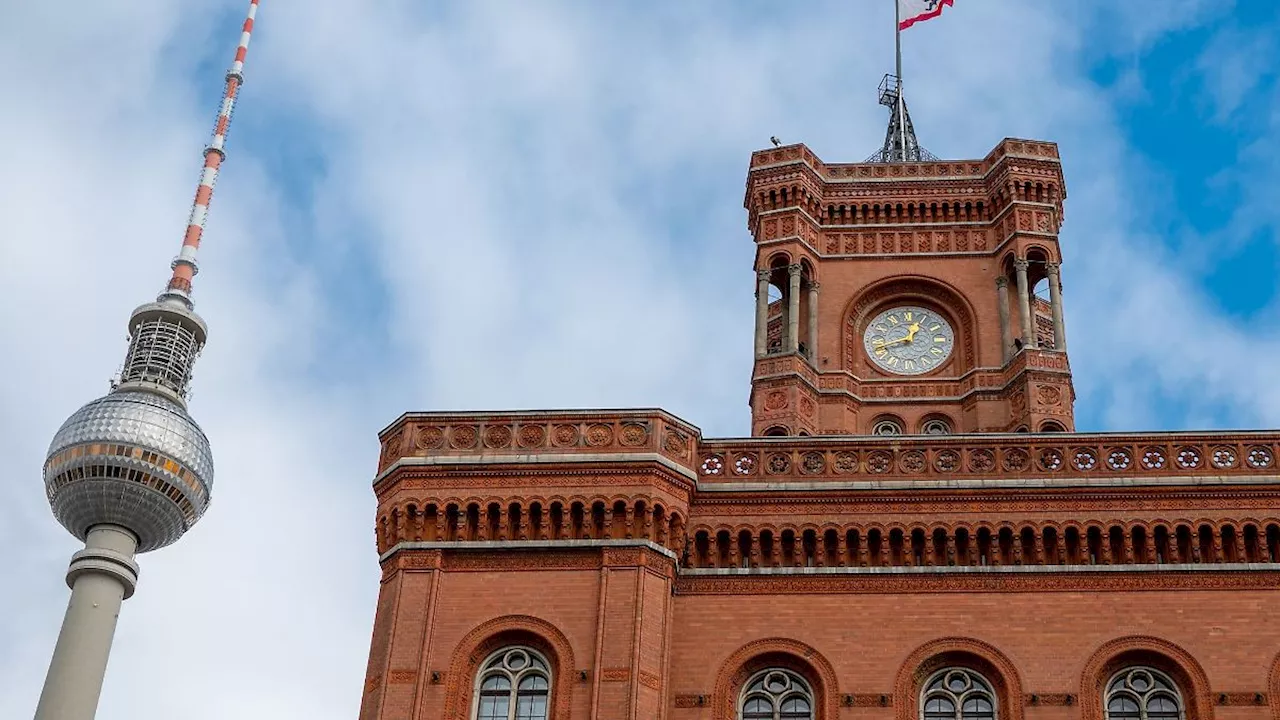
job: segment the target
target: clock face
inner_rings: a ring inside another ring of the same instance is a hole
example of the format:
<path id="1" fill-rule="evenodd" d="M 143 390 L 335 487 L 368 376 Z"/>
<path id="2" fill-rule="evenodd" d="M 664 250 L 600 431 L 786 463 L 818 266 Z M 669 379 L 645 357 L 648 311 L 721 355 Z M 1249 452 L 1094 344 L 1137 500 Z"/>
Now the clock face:
<path id="1" fill-rule="evenodd" d="M 929 372 L 941 366 L 950 356 L 953 350 L 955 338 L 953 329 L 946 320 L 936 313 L 917 306 L 900 306 L 883 311 L 872 320 L 864 334 L 864 346 L 869 357 L 879 368 L 895 374 L 916 375 Z"/>

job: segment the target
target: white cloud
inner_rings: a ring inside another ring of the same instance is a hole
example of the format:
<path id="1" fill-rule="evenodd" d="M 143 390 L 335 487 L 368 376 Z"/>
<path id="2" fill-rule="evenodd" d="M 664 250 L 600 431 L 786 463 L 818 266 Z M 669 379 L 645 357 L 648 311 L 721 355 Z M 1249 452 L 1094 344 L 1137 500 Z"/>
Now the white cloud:
<path id="1" fill-rule="evenodd" d="M 377 583 L 370 488 L 377 429 L 407 409 L 661 405 L 717 434 L 745 433 L 751 331 L 751 248 L 739 202 L 748 155 L 773 135 L 806 142 L 829 161 L 858 160 L 874 151 L 884 130 L 873 89 L 893 59 L 887 19 L 835 2 L 798 14 L 754 15 L 740 4 L 670 4 L 656 10 L 562 3 L 462 3 L 429 13 L 412 2 L 375 4 L 357 13 L 335 0 L 263 5 L 231 156 L 214 207 L 196 299 L 212 330 L 191 410 L 214 440 L 218 469 L 215 504 L 203 523 L 176 547 L 144 557 L 139 594 L 125 604 L 99 718 L 353 717 L 358 704 Z M 25 99 L 0 117 L 0 134 L 11 139 L 0 175 L 0 335 L 10 343 L 0 363 L 0 449 L 12 468 L 0 490 L 0 540 L 18 549 L 7 576 L 23 590 L 0 599 L 0 717 L 21 717 L 33 708 L 67 595 L 60 577 L 75 543 L 49 518 L 38 476 L 47 442 L 65 415 L 99 394 L 123 354 L 126 313 L 157 290 L 181 232 L 213 100 L 192 91 L 198 63 L 220 62 L 234 35 L 215 37 L 204 22 L 240 8 L 229 0 L 218 7 L 105 3 L 78 9 L 72 26 L 56 3 L 24 4 L 0 31 L 0 61 L 26 70 L 11 77 L 10 96 Z M 982 156 L 1005 134 L 1054 139 L 1064 146 L 1070 196 L 1064 242 L 1073 361 L 1085 402 L 1109 403 L 1097 415 L 1136 428 L 1159 413 L 1151 397 L 1195 391 L 1233 408 L 1241 425 L 1280 421 L 1275 370 L 1239 368 L 1227 359 L 1247 348 L 1280 348 L 1274 329 L 1250 330 L 1219 316 L 1144 234 L 1143 184 L 1159 178 L 1131 165 L 1104 91 L 1088 82 L 1081 59 L 1092 14 L 1012 2 L 969 4 L 907 36 L 910 97 L 923 142 L 940 155 Z M 305 178 L 271 171 L 267 119 L 310 117 L 303 134 L 324 162 L 324 174 Z M 375 317 L 333 303 L 355 281 L 387 304 Z M 348 367 L 329 353 L 344 335 L 360 339 L 365 367 Z M 288 207 L 298 183 L 315 183 L 314 206 Z M 1163 30 L 1135 26 L 1126 36 L 1144 44 Z M 347 272 L 351 259 L 368 260 L 372 273 Z"/>

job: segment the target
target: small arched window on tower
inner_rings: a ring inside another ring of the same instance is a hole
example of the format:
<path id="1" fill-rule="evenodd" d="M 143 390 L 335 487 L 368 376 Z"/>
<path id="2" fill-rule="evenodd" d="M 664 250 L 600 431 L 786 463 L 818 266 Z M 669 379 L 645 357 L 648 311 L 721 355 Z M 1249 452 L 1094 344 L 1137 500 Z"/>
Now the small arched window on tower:
<path id="1" fill-rule="evenodd" d="M 1175 683 L 1163 673 L 1148 667 L 1131 667 L 1122 670 L 1114 676 L 1108 685 L 1105 700 L 1106 720 L 1180 720 L 1184 717 L 1182 698 Z"/>
<path id="2" fill-rule="evenodd" d="M 760 671 L 745 684 L 740 700 L 739 720 L 813 720 L 813 694 L 807 682 L 797 674 L 787 670 L 777 668 Z"/>
<path id="3" fill-rule="evenodd" d="M 872 427 L 871 435 L 890 436 L 902 435 L 904 431 L 904 427 L 902 421 L 895 417 L 889 416 L 885 416 L 876 420 Z"/>
<path id="4" fill-rule="evenodd" d="M 504 648 L 492 654 L 476 676 L 474 709 L 472 717 L 476 720 L 547 720 L 550 695 L 550 668 L 544 657 L 532 649 L 518 646 Z"/>
<path id="5" fill-rule="evenodd" d="M 982 675 L 964 668 L 948 668 L 935 673 L 923 686 L 920 705 L 922 720 L 996 720 L 996 699 L 990 685 Z"/>
<path id="6" fill-rule="evenodd" d="M 944 418 L 938 417 L 934 417 L 926 420 L 921 426 L 921 434 L 928 435 L 947 435 L 952 433 L 952 429 L 950 423 Z"/>

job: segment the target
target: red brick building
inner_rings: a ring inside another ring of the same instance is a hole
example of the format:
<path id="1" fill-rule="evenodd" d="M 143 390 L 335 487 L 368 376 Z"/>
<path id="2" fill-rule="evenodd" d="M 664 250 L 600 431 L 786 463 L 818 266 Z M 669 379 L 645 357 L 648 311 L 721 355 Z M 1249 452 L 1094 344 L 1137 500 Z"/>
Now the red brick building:
<path id="1" fill-rule="evenodd" d="M 751 386 L 752 438 L 716 440 L 661 410 L 406 414 L 381 433 L 376 534 L 383 572 L 361 714 L 363 720 L 555 719 L 1090 720 L 1280 718 L 1280 435 L 1256 432 L 1077 434 L 1058 272 L 1065 187 L 1055 144 L 1005 139 L 982 161 L 826 164 L 800 144 L 754 153 L 747 184 L 748 225 L 757 245 L 756 361 Z"/>

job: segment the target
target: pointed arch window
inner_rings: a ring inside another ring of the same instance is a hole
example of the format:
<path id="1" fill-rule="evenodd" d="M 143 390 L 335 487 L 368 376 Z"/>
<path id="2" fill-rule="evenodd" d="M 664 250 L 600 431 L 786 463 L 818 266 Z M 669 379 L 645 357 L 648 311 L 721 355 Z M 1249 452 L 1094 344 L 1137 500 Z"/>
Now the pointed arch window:
<path id="1" fill-rule="evenodd" d="M 527 647 L 508 647 L 495 652 L 482 666 L 476 677 L 474 713 L 472 717 L 476 720 L 548 720 L 551 675 L 548 663 L 539 653 Z"/>
<path id="2" fill-rule="evenodd" d="M 813 720 L 814 697 L 808 683 L 796 673 L 782 669 L 768 669 L 755 674 L 745 685 L 740 701 L 739 720 Z"/>
<path id="3" fill-rule="evenodd" d="M 922 720 L 996 720 L 996 699 L 990 685 L 982 675 L 964 668 L 948 668 L 935 673 L 924 685 L 920 704 Z"/>
<path id="4" fill-rule="evenodd" d="M 1181 696 L 1176 684 L 1166 675 L 1154 669 L 1146 667 L 1133 667 L 1122 670 L 1114 676 L 1108 685 L 1105 700 L 1106 720 L 1184 720 L 1184 708 Z"/>

